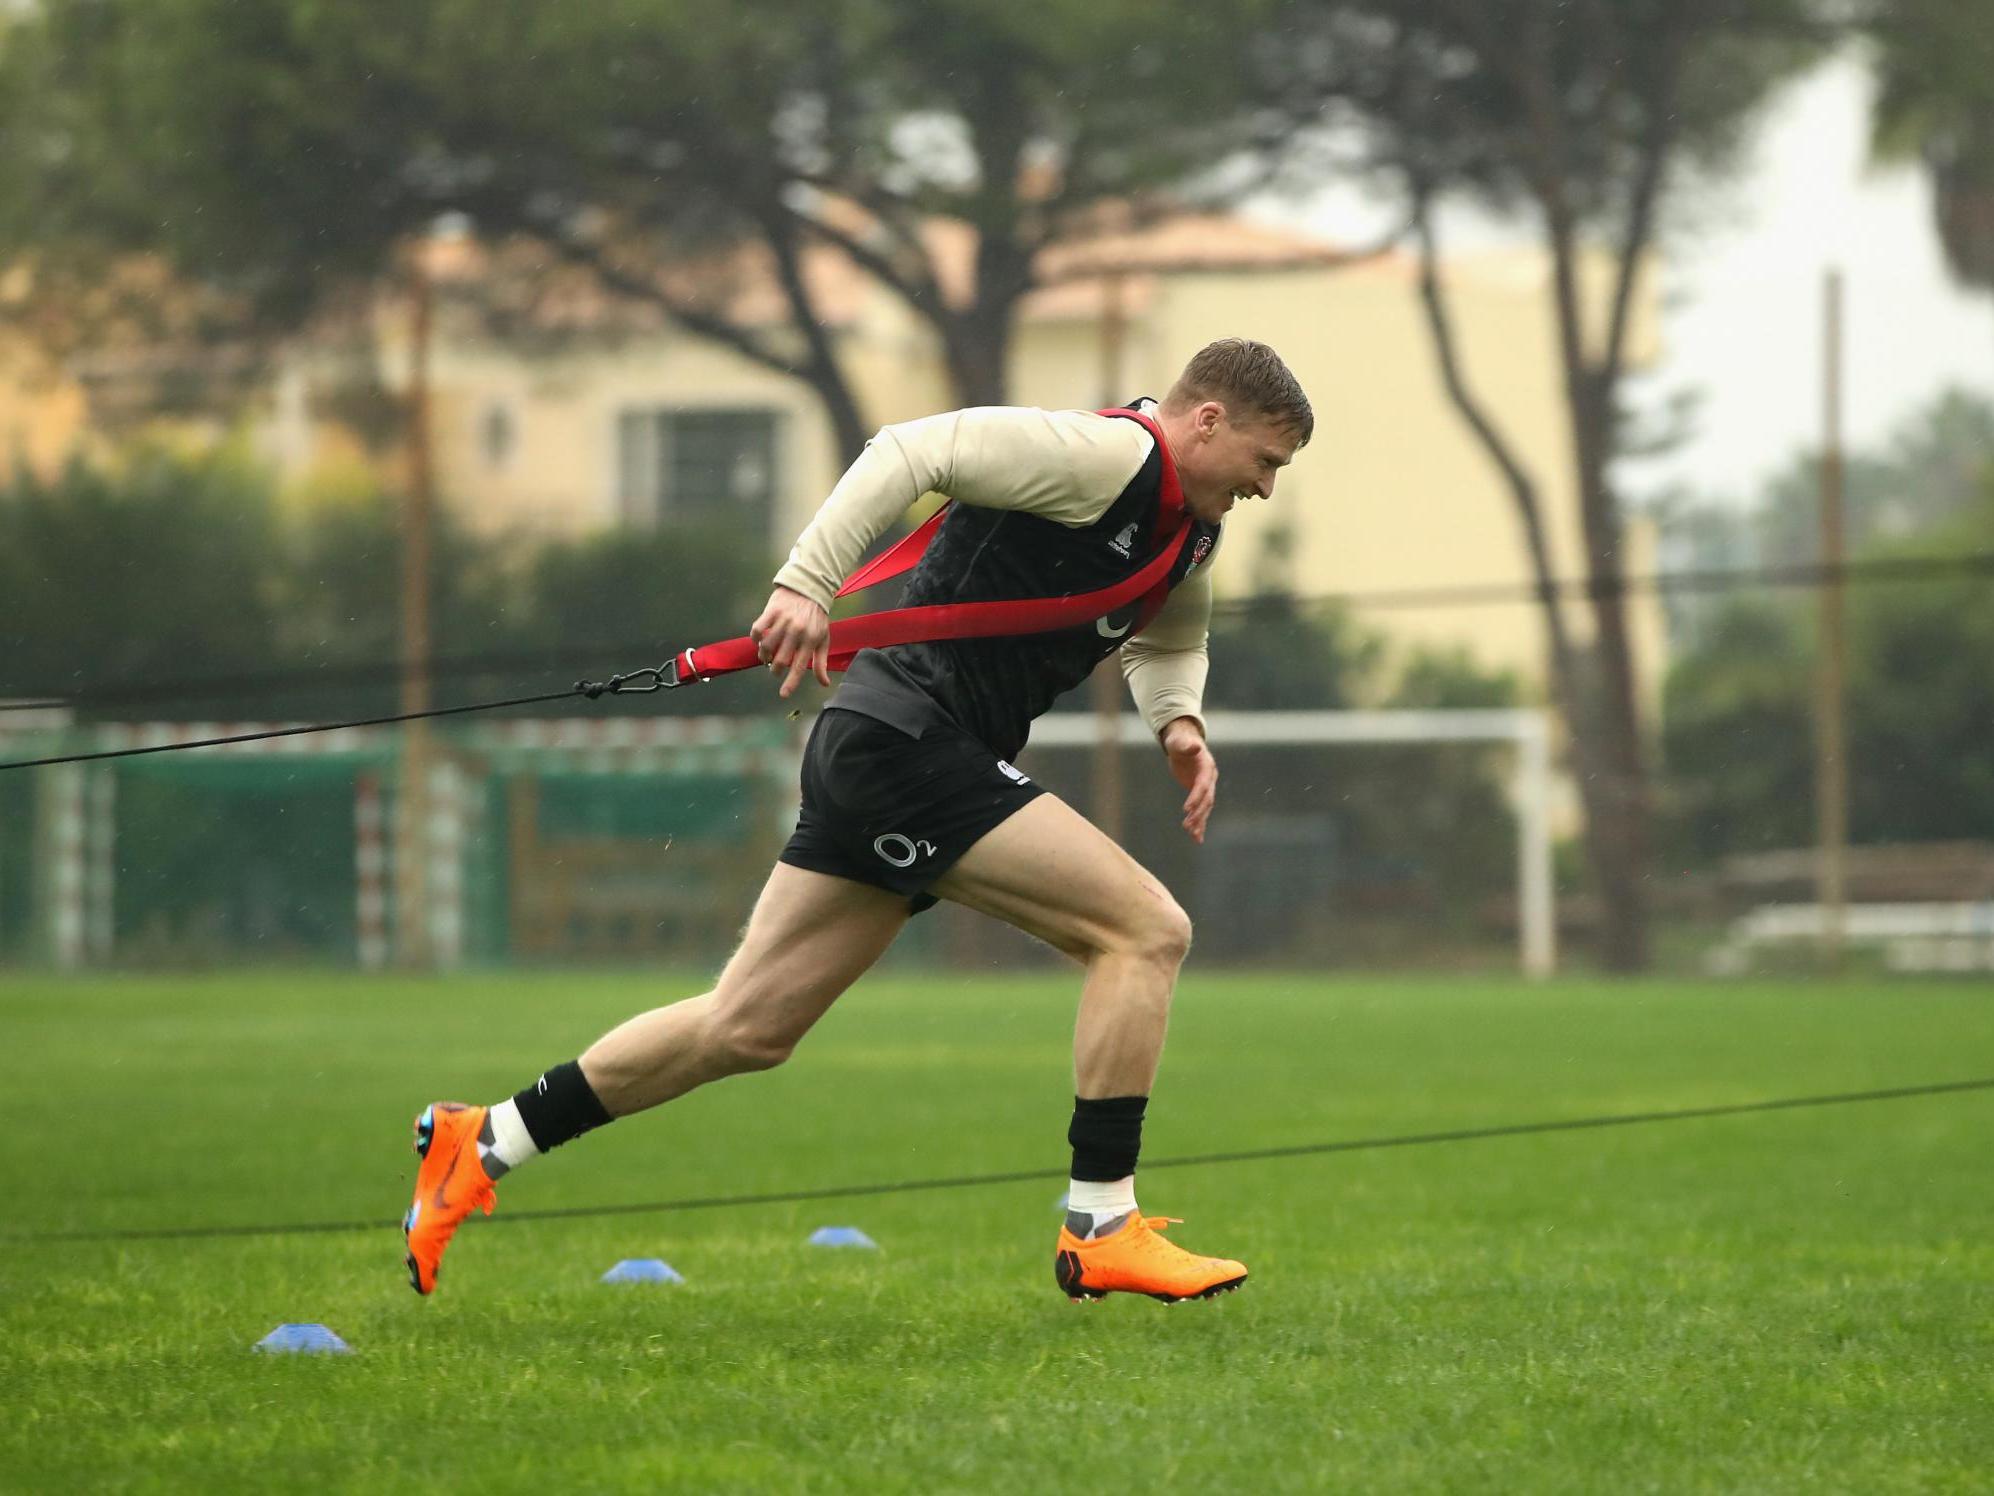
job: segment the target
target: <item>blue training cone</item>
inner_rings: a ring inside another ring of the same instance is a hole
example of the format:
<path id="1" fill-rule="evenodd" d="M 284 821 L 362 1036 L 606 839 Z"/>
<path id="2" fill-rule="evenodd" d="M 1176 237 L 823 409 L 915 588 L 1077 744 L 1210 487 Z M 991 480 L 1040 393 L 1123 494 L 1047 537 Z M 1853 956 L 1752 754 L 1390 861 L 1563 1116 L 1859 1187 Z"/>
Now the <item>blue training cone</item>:
<path id="1" fill-rule="evenodd" d="M 600 1281 L 606 1283 L 683 1283 L 683 1276 L 661 1259 L 656 1258 L 623 1259 L 602 1275 Z"/>
<path id="2" fill-rule="evenodd" d="M 808 1240 L 810 1245 L 840 1247 L 877 1248 L 878 1244 L 861 1230 L 850 1226 L 826 1226 L 815 1231 Z"/>
<path id="3" fill-rule="evenodd" d="M 338 1335 L 321 1323 L 282 1323 L 255 1344 L 254 1350 L 273 1353 L 350 1354 L 352 1350 Z"/>

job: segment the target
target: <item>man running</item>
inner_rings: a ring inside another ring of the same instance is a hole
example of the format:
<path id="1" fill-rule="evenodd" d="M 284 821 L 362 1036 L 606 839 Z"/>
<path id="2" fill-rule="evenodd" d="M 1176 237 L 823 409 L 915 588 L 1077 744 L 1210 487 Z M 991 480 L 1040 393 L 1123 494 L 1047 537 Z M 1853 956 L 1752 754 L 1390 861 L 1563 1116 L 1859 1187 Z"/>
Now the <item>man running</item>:
<path id="1" fill-rule="evenodd" d="M 632 1018 L 509 1099 L 488 1107 L 435 1102 L 416 1119 L 419 1178 L 404 1226 L 412 1285 L 432 1293 L 443 1250 L 469 1211 L 494 1208 L 494 1181 L 540 1153 L 725 1076 L 780 1065 L 831 1004 L 879 958 L 911 917 L 944 898 L 1002 919 L 1070 955 L 1085 969 L 1075 1036 L 1071 1187 L 1054 1259 L 1058 1285 L 1075 1300 L 1128 1290 L 1172 1302 L 1235 1289 L 1248 1275 L 1240 1262 L 1195 1255 L 1168 1241 L 1135 1202 L 1140 1133 L 1191 923 L 1167 890 L 1104 833 L 1013 767 L 1034 719 L 1117 648 L 1132 694 L 1184 789 L 1183 828 L 1201 843 L 1219 777 L 1202 721 L 1212 553 L 1234 502 L 1271 496 L 1278 471 L 1313 434 L 1312 410 L 1296 379 L 1268 346 L 1230 338 L 1199 351 L 1162 401 L 1105 414 L 980 407 L 887 427 L 874 436 L 799 539 L 750 635 L 787 698 L 809 673 L 828 686 L 829 603 L 869 546 L 930 490 L 956 501 L 906 584 L 903 607 L 1051 598 L 1095 592 L 1131 578 L 1170 543 L 1179 551 L 1154 593 L 1089 624 L 1049 633 L 904 644 L 859 653 L 817 720 L 804 753 L 800 819 L 713 991 Z"/>

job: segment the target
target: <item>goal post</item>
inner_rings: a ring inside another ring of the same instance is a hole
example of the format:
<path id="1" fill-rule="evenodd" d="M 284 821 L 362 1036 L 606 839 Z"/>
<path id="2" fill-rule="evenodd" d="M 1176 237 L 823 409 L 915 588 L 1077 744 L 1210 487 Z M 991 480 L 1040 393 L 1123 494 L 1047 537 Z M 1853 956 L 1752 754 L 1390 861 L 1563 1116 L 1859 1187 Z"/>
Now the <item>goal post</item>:
<path id="1" fill-rule="evenodd" d="M 1182 888 L 1205 928 L 1208 957 L 1252 961 L 1290 941 L 1295 959 L 1317 960 L 1343 950 L 1417 961 L 1462 932 L 1461 910 L 1495 911 L 1512 888 L 1521 970 L 1541 978 L 1555 969 L 1548 715 L 1539 709 L 1377 711 L 1213 711 L 1208 720 L 1221 760 L 1232 747 L 1230 811 L 1201 850 L 1175 836 L 1174 816 L 1129 826 L 1137 856 Z M 582 938 L 588 952 L 659 945 L 683 955 L 728 920 L 715 912 L 750 901 L 793 808 L 799 725 L 784 719 L 625 718 L 498 721 L 459 728 L 424 850 L 438 862 L 429 917 L 437 953 L 481 960 L 546 953 Z M 386 898 L 392 736 L 374 727 L 280 737 L 122 763 L 46 767 L 14 788 L 0 823 L 0 938 L 65 968 L 136 955 L 115 950 L 120 927 L 166 950 L 178 939 L 243 940 L 228 921 L 286 916 L 257 936 L 381 966 L 393 947 Z M 157 723 L 72 725 L 16 712 L 0 716 L 0 737 L 14 756 L 133 748 L 225 736 L 284 724 Z M 1143 720 L 1127 712 L 1050 714 L 1033 725 L 1033 750 L 1157 750 Z M 1426 744 L 1508 748 L 1463 776 L 1365 758 L 1344 786 L 1323 783 L 1325 748 Z M 1175 804 L 1166 774 L 1136 792 L 1157 811 Z M 1357 919 L 1351 946 L 1322 919 Z M 1400 836 L 1422 851 L 1409 859 L 1386 843 Z M 1440 848 L 1440 881 L 1419 870 Z M 1306 777 L 1274 765 L 1297 752 Z M 1345 887 L 1371 903 L 1331 904 Z M 209 857 L 203 838 L 228 844 Z"/>
<path id="2" fill-rule="evenodd" d="M 1556 948 L 1552 861 L 1550 740 L 1548 714 L 1540 709 L 1469 709 L 1270 711 L 1215 711 L 1205 715 L 1211 739 L 1221 755 L 1227 746 L 1315 746 L 1344 744 L 1489 743 L 1513 745 L 1516 757 L 1510 792 L 1517 820 L 1516 873 L 1520 967 L 1529 978 L 1549 977 L 1556 969 Z M 1109 719 L 1098 714 L 1054 713 L 1038 719 L 1032 732 L 1033 746 L 1083 748 L 1099 745 L 1111 729 L 1121 746 L 1152 747 L 1155 740 L 1143 719 L 1121 711 Z"/>

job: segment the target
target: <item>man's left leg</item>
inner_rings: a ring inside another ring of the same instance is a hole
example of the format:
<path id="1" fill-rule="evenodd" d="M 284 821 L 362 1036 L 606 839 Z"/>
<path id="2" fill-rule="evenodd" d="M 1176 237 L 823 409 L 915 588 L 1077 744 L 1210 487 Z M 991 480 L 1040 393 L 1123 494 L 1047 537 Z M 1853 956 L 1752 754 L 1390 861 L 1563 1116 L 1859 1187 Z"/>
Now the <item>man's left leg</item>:
<path id="1" fill-rule="evenodd" d="M 1158 1230 L 1166 1218 L 1145 1218 L 1135 1204 L 1134 1182 L 1143 1118 L 1163 1044 L 1175 981 L 1190 940 L 1190 922 L 1168 891 L 1117 844 L 1054 796 L 1045 794 L 1029 803 L 981 837 L 934 885 L 933 892 L 1035 935 L 1081 963 L 1086 972 L 1075 1032 L 1075 1105 L 1069 1138 L 1074 1154 L 1068 1220 L 1055 1252 L 1059 1285 L 1073 1298 L 1097 1298 L 1110 1291 L 1138 1291 L 1170 1302 L 1228 1291 L 1246 1280 L 1246 1268 L 1236 1261 L 1196 1256 L 1165 1240 Z"/>

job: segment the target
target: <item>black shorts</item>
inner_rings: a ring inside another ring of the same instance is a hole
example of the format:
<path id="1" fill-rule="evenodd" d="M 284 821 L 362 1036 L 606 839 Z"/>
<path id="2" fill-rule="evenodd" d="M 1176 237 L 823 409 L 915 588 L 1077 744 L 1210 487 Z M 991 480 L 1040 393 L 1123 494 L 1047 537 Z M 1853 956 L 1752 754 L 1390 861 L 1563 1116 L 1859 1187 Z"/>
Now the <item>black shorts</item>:
<path id="1" fill-rule="evenodd" d="M 1045 791 L 972 737 L 953 726 L 930 726 L 917 738 L 899 728 L 857 713 L 832 707 L 821 712 L 805 748 L 801 775 L 802 803 L 798 824 L 778 860 L 804 869 L 847 878 L 909 897 L 916 914 L 937 902 L 927 890 L 981 837 Z"/>

